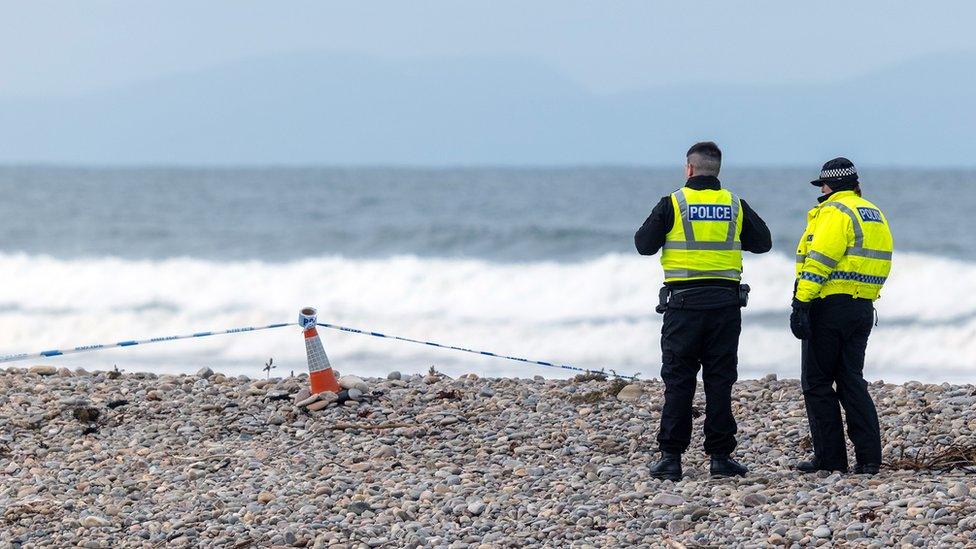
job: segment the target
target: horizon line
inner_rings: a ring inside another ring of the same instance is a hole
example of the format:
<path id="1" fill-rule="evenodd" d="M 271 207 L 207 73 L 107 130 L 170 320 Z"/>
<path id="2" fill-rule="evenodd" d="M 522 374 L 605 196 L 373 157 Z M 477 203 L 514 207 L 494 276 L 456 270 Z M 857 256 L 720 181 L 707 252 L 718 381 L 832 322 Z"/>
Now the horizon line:
<path id="1" fill-rule="evenodd" d="M 0 170 L 17 169 L 93 170 L 97 171 L 154 170 L 193 171 L 270 170 L 365 170 L 438 171 L 476 171 L 480 170 L 523 171 L 608 170 L 683 170 L 683 163 L 665 164 L 649 164 L 614 162 L 574 163 L 470 163 L 438 164 L 381 162 L 369 163 L 238 163 L 191 163 L 127 162 L 97 163 L 14 161 L 0 161 Z M 883 170 L 935 171 L 976 171 L 976 165 L 893 164 L 857 163 L 858 169 Z M 814 170 L 819 172 L 822 162 L 813 161 L 809 164 L 757 164 L 736 163 L 725 165 L 722 169 L 739 170 Z"/>

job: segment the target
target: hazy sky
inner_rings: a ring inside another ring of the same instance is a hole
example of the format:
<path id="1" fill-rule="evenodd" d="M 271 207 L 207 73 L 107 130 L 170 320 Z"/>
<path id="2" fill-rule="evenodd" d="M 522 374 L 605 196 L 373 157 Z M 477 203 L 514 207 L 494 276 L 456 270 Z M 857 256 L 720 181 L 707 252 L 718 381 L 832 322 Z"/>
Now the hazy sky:
<path id="1" fill-rule="evenodd" d="M 307 50 L 358 53 L 389 57 L 488 54 L 515 54 L 543 60 L 595 91 L 607 92 L 693 81 L 764 83 L 791 81 L 821 82 L 851 76 L 935 52 L 976 51 L 976 36 L 971 27 L 976 18 L 976 1 L 923 2 L 882 0 L 804 3 L 774 1 L 622 2 L 521 1 L 267 2 L 240 0 L 93 1 L 0 1 L 0 94 L 8 96 L 73 94 L 258 55 Z"/>

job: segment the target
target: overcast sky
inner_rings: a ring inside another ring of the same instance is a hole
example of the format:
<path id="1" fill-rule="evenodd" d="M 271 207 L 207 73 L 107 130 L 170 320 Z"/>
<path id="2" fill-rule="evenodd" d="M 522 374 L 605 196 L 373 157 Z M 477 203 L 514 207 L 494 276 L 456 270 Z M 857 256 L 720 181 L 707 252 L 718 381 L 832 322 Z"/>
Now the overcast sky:
<path id="1" fill-rule="evenodd" d="M 240 0 L 93 1 L 0 1 L 0 95 L 71 95 L 258 55 L 299 51 L 347 52 L 389 57 L 512 54 L 543 60 L 596 92 L 610 92 L 693 81 L 758 83 L 821 82 L 849 77 L 934 52 L 976 52 L 976 1 L 921 2 L 884 0 L 802 3 L 775 1 L 622 2 L 521 1 L 267 2 Z"/>

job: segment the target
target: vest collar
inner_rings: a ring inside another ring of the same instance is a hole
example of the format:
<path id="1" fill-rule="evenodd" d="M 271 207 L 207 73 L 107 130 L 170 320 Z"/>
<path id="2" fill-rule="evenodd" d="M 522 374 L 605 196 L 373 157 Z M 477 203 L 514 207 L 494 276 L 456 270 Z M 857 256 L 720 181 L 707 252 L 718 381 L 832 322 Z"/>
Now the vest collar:
<path id="1" fill-rule="evenodd" d="M 687 180 L 685 186 L 694 190 L 717 190 L 721 189 L 721 185 L 719 179 L 715 176 L 693 176 Z"/>
<path id="2" fill-rule="evenodd" d="M 850 196 L 856 196 L 856 193 L 852 190 L 841 190 L 832 192 L 826 195 L 819 196 L 817 200 L 821 204 L 831 200 L 843 198 Z"/>

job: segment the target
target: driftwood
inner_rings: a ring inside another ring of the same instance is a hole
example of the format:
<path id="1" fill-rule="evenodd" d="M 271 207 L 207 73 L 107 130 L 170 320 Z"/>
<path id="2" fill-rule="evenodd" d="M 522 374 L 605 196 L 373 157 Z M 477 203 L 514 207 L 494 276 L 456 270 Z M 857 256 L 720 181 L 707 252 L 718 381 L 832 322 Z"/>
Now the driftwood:
<path id="1" fill-rule="evenodd" d="M 885 467 L 892 469 L 911 470 L 925 470 L 946 471 L 954 469 L 963 469 L 969 471 L 976 471 L 976 441 L 964 444 L 953 444 L 934 451 L 920 451 L 912 456 L 906 455 L 903 448 L 898 457 L 884 463 Z"/>

